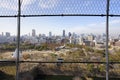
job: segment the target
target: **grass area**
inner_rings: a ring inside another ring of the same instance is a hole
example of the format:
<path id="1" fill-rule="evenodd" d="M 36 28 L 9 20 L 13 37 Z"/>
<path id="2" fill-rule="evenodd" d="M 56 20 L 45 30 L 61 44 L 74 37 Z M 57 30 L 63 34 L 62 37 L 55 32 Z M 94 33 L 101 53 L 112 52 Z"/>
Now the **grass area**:
<path id="1" fill-rule="evenodd" d="M 15 76 L 16 72 L 16 68 L 15 64 L 8 63 L 10 64 L 7 63 L 5 64 L 0 64 L 0 71 L 1 71 L 7 74 Z"/>
<path id="2" fill-rule="evenodd" d="M 16 69 L 15 64 L 9 63 L 10 64 L 6 63 L 3 63 L 5 64 L 0 64 L 0 80 L 15 80 Z"/>
<path id="3" fill-rule="evenodd" d="M 6 72 L 0 71 L 0 80 L 15 80 L 15 76 L 4 73 Z"/>

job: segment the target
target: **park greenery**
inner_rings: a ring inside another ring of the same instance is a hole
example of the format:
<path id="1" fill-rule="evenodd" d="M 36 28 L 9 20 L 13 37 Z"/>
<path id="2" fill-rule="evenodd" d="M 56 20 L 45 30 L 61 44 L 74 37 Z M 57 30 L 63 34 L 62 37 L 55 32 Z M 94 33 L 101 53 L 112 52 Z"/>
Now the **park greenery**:
<path id="1" fill-rule="evenodd" d="M 39 70 L 45 73 L 45 75 L 50 75 L 52 73 L 64 76 L 64 78 L 67 80 L 66 74 L 70 76 L 70 80 L 72 80 L 73 76 L 81 76 L 81 80 L 88 80 L 85 78 L 92 77 L 105 77 L 105 64 L 102 64 L 98 62 L 105 62 L 105 49 L 98 49 L 94 47 L 85 46 L 76 44 L 66 44 L 66 49 L 71 49 L 65 53 L 56 54 L 54 53 L 50 53 L 49 56 L 45 57 L 43 55 L 39 56 L 38 55 L 34 55 L 34 58 L 38 59 L 41 58 L 45 59 L 49 58 L 49 61 L 55 61 L 58 57 L 64 59 L 65 62 L 71 61 L 76 62 L 96 62 L 91 64 L 75 63 L 67 63 L 69 64 L 62 63 L 58 66 L 56 63 L 52 63 L 44 64 L 46 63 L 38 64 L 33 64 L 36 66 L 32 66 L 34 65 L 27 63 L 19 66 L 22 67 L 22 73 L 26 73 L 26 71 L 27 69 L 29 73 L 36 75 L 40 75 L 38 71 L 38 73 L 33 72 L 36 67 L 40 69 Z M 54 49 L 59 46 L 63 46 L 60 44 L 53 44 L 55 43 L 49 44 L 45 43 L 43 44 L 39 44 L 21 43 L 20 45 L 20 49 L 24 51 L 25 50 L 32 50 L 41 51 L 46 50 L 44 51 L 50 50 L 54 52 L 58 52 Z M 0 75 L 5 75 L 10 77 L 10 78 L 6 80 L 11 80 L 15 78 L 15 64 L 1 64 L 0 67 Z M 109 58 L 110 62 L 120 62 L 120 49 L 114 49 L 112 54 L 109 51 Z M 110 73 L 111 77 L 119 77 L 120 75 L 119 76 L 120 69 L 120 65 L 118 64 L 110 64 Z M 3 53 L 7 51 L 14 51 L 16 47 L 16 44 L 14 43 L 12 44 L 1 44 L 0 51 L 1 52 Z M 25 58 L 25 60 L 29 59 L 30 57 L 28 54 Z M 47 78 L 44 80 L 55 80 L 53 79 L 47 79 Z M 1 59 L 4 57 L 0 56 L 0 60 Z M 58 76 L 58 80 L 61 80 L 59 78 Z M 84 78 L 84 79 L 82 78 L 83 76 Z M 0 80 L 2 80 L 1 77 Z M 65 80 L 63 78 L 62 80 Z M 98 63 L 96 63 L 97 61 Z M 6 78 L 5 76 L 4 78 Z M 52 76 L 51 78 L 53 78 Z M 102 78 L 101 80 L 103 80 Z"/>

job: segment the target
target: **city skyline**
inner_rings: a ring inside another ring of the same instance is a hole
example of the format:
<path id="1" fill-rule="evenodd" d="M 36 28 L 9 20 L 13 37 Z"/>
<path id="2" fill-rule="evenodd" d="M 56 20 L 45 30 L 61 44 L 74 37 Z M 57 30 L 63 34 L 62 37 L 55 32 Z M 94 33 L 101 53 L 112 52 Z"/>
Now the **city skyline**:
<path id="1" fill-rule="evenodd" d="M 68 17 L 62 16 L 64 17 L 43 17 L 21 18 L 21 35 L 31 33 L 32 28 L 33 29 L 37 30 L 36 34 L 42 33 L 43 34 L 47 34 L 51 31 L 53 35 L 60 35 L 65 28 L 67 34 L 69 32 L 74 32 L 78 34 L 85 33 L 105 33 L 106 21 L 106 17 L 91 17 L 67 16 Z M 91 14 L 106 14 L 106 1 L 102 0 L 103 1 L 96 0 L 98 1 L 92 0 L 80 0 L 82 1 L 76 0 L 68 0 L 70 1 L 58 0 L 21 0 L 22 2 L 21 10 L 22 10 L 21 14 L 46 14 L 68 14 L 66 13 L 74 14 L 76 11 L 76 14 L 82 14 L 82 13 L 86 14 L 90 13 Z M 0 18 L 0 33 L 5 32 L 9 32 L 13 35 L 17 35 L 17 18 Z M 2 13 L 0 13 L 0 14 L 4 14 L 7 15 L 7 13 L 11 15 L 12 14 L 16 14 L 17 12 L 17 1 L 15 0 L 10 1 L 8 0 L 1 0 L 0 3 L 5 3 L 0 5 L 0 9 Z M 119 26 L 120 24 L 120 18 L 110 17 L 110 29 L 110 34 L 120 34 L 119 32 L 120 30 Z M 114 10 L 114 14 L 118 14 L 117 11 L 119 10 L 118 7 L 114 6 L 117 5 L 119 2 L 119 0 L 111 0 L 110 3 L 111 3 L 110 10 L 111 8 L 110 13 L 111 15 L 113 11 L 111 10 Z M 75 4 L 73 5 L 68 5 L 70 4 Z M 69 4 L 66 3 L 70 2 L 69 3 Z M 8 7 L 9 6 L 11 7 Z M 97 11 L 94 11 L 95 10 Z"/>
<path id="2" fill-rule="evenodd" d="M 86 18 L 80 17 L 55 17 L 53 18 L 35 18 L 31 19 L 27 18 L 20 20 L 22 21 L 21 24 L 21 35 L 31 33 L 32 28 L 33 29 L 37 30 L 36 33 L 36 34 L 43 33 L 41 34 L 46 34 L 46 35 L 50 32 L 52 32 L 53 35 L 60 35 L 65 28 L 67 34 L 69 32 L 74 32 L 78 34 L 87 33 L 95 33 L 95 34 L 97 33 L 102 34 L 100 33 L 105 33 L 105 24 L 106 26 L 105 21 L 106 20 L 100 17 L 99 16 L 96 20 L 96 18 L 86 17 L 88 18 L 84 17 Z M 9 32 L 13 35 L 16 35 L 17 33 L 17 21 L 16 23 L 15 19 L 0 19 L 0 33 L 5 32 Z M 119 32 L 120 30 L 119 26 L 120 22 L 120 19 L 119 19 L 114 18 L 110 20 L 110 26 L 109 30 L 110 34 L 120 34 Z M 7 28 L 11 27 L 10 28 L 10 29 Z M 103 19 L 104 21 L 102 21 Z"/>
<path id="3" fill-rule="evenodd" d="M 54 80 L 58 79 L 63 80 L 79 80 L 83 79 L 88 80 L 96 80 L 103 79 L 110 80 L 108 79 L 115 80 L 119 80 L 120 78 L 120 38 L 120 0 L 0 0 L 0 54 L 1 52 L 0 59 L 0 75 L 0 79 L 9 80 L 15 80 L 13 79 L 20 80 L 34 80 L 32 79 L 39 80 L 39 79 L 46 80 Z"/>

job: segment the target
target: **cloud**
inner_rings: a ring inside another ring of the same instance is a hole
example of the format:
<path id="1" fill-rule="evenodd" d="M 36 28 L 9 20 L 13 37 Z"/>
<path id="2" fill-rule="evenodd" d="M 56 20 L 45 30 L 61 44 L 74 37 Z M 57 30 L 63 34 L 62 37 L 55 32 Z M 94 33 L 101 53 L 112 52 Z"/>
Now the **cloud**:
<path id="1" fill-rule="evenodd" d="M 119 2 L 119 0 L 112 0 L 109 2 L 114 4 Z"/>
<path id="2" fill-rule="evenodd" d="M 17 0 L 0 0 L 0 8 L 2 8 L 10 10 L 17 10 L 17 6 L 18 8 L 17 3 L 18 3 Z"/>
<path id="3" fill-rule="evenodd" d="M 0 0 L 0 8 L 11 10 L 17 11 L 18 9 L 18 0 Z M 21 0 L 22 2 L 22 11 L 24 9 L 29 5 L 33 4 L 36 0 Z"/>
<path id="4" fill-rule="evenodd" d="M 79 34 L 84 33 L 105 33 L 106 29 L 106 23 L 104 22 L 100 22 L 102 23 L 95 23 L 84 25 L 82 25 L 74 26 L 69 29 L 71 32 L 75 32 Z M 115 33 L 119 34 L 118 33 L 120 34 L 119 30 L 120 32 L 120 26 L 119 28 L 120 23 L 120 19 L 116 19 L 114 20 L 110 20 L 109 24 L 110 22 L 109 26 L 110 24 L 109 28 L 109 32 L 112 34 L 113 33 L 117 34 Z"/>
<path id="5" fill-rule="evenodd" d="M 39 6 L 43 9 L 47 9 L 54 8 L 56 5 L 57 7 L 57 5 L 59 1 L 60 0 L 39 0 Z"/>
<path id="6" fill-rule="evenodd" d="M 120 19 L 116 19 L 118 20 L 114 20 L 110 21 L 110 25 L 118 24 L 119 23 L 120 25 Z"/>
<path id="7" fill-rule="evenodd" d="M 85 7 L 88 7 L 94 2 L 90 0 L 91 1 L 84 1 L 84 4 L 81 4 Z"/>
<path id="8" fill-rule="evenodd" d="M 5 9 L 17 11 L 18 9 L 18 0 L 0 0 L 0 7 L 1 9 Z M 57 7 L 57 5 L 59 1 L 60 0 L 38 0 L 38 1 L 38 5 L 43 9 L 45 9 L 54 8 L 56 5 Z M 30 5 L 35 3 L 33 2 L 36 2 L 37 0 L 21 0 L 22 4 L 21 8 L 22 6 L 22 10 L 24 10 Z M 36 5 L 37 5 L 37 4 L 36 4 Z"/>
<path id="9" fill-rule="evenodd" d="M 72 32 L 78 33 L 76 34 L 87 33 L 104 33 L 105 31 L 105 30 L 104 26 L 100 27 L 96 26 L 91 27 L 87 26 L 77 26 L 70 29 L 71 33 Z"/>
<path id="10" fill-rule="evenodd" d="M 27 6 L 32 4 L 37 0 L 21 0 L 22 2 L 22 10 L 24 10 L 28 7 Z"/>
<path id="11" fill-rule="evenodd" d="M 23 0 L 22 3 L 22 5 L 29 5 L 35 2 L 37 0 Z"/>

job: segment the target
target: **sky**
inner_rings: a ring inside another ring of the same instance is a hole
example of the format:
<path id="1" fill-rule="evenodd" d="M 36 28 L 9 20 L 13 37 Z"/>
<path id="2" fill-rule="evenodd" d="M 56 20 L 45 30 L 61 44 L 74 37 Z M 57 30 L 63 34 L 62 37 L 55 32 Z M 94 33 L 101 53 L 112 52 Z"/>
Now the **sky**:
<path id="1" fill-rule="evenodd" d="M 74 32 L 78 34 L 87 33 L 97 33 L 102 34 L 100 33 L 105 33 L 106 18 L 104 17 L 77 17 L 69 16 L 65 17 L 65 16 L 63 17 L 43 17 L 21 18 L 21 35 L 32 33 L 32 29 L 35 29 L 37 34 L 44 34 L 48 35 L 49 32 L 52 32 L 53 35 L 62 35 L 62 31 L 65 30 L 67 35 L 68 32 Z M 22 3 L 22 14 L 29 15 L 31 15 L 36 14 L 34 15 L 43 14 L 80 14 L 84 13 L 94 14 L 105 14 L 106 12 L 106 0 L 66 0 L 23 0 Z M 0 18 L 0 34 L 3 32 L 9 32 L 13 35 L 16 35 L 17 31 L 17 18 Z M 16 15 L 17 13 L 17 0 L 0 0 L 0 15 Z M 119 17 L 113 18 L 115 17 L 111 17 L 109 22 L 110 24 L 110 29 L 109 27 L 110 33 L 111 34 L 120 34 L 120 19 Z M 112 13 L 119 14 L 120 12 L 117 10 L 119 10 L 119 6 L 120 4 L 119 0 L 111 0 L 110 11 L 111 15 Z"/>

